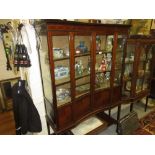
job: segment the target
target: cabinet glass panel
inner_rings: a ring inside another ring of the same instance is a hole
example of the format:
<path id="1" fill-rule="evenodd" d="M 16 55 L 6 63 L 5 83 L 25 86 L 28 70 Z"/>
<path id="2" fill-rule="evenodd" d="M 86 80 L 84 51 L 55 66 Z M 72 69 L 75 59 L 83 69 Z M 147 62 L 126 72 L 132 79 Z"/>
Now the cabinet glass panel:
<path id="1" fill-rule="evenodd" d="M 85 94 L 90 93 L 90 78 L 88 75 L 87 77 L 81 78 L 76 80 L 76 95 L 75 93 L 76 97 L 76 98 L 80 96 Z"/>
<path id="2" fill-rule="evenodd" d="M 146 49 L 147 47 L 146 46 L 142 46 L 141 53 L 140 52 L 140 57 L 139 61 L 140 59 L 138 66 L 138 78 L 142 78 L 141 79 L 137 79 L 138 81 L 137 80 L 137 85 L 138 85 L 139 82 L 141 85 L 141 81 L 143 81 L 144 80 L 145 70 L 147 56 Z M 140 87 L 142 86 L 136 86 L 139 87 L 135 90 L 137 91 L 138 88 L 142 88 Z"/>
<path id="3" fill-rule="evenodd" d="M 70 67 L 69 54 L 70 56 L 69 47 L 69 42 L 68 38 L 70 37 L 66 36 L 53 36 L 53 49 L 54 65 L 55 81 L 56 85 L 61 83 L 66 82 L 70 80 Z"/>
<path id="4" fill-rule="evenodd" d="M 57 106 L 60 106 L 67 103 L 71 102 L 71 94 L 70 87 L 70 83 L 67 83 L 56 87 L 56 94 L 57 102 Z"/>
<path id="5" fill-rule="evenodd" d="M 75 38 L 75 82 L 76 86 L 75 91 L 75 96 L 76 98 L 83 95 L 87 93 L 90 93 L 90 82 L 91 64 L 91 59 L 90 55 L 91 45 L 91 37 L 87 35 L 81 36 L 83 35 L 76 35 Z"/>
<path id="6" fill-rule="evenodd" d="M 152 48 L 152 57 L 154 63 L 155 55 L 155 45 L 153 45 Z M 152 76 L 155 80 L 155 65 L 153 65 L 152 68 Z"/>
<path id="7" fill-rule="evenodd" d="M 138 80 L 137 78 L 136 85 L 136 93 L 138 93 L 142 91 L 143 85 L 143 80 L 144 79 L 140 78 Z"/>
<path id="8" fill-rule="evenodd" d="M 47 41 L 47 37 L 45 36 L 40 36 L 41 43 L 41 47 L 39 51 L 39 55 L 40 59 L 41 69 L 43 85 L 44 95 L 47 100 L 51 103 L 53 103 L 53 99 L 52 95 L 53 97 L 52 89 L 52 85 L 50 71 L 49 58 L 48 51 L 47 46 L 48 48 Z"/>
<path id="9" fill-rule="evenodd" d="M 143 86 L 143 90 L 150 88 L 149 87 L 150 82 L 151 78 L 150 80 L 151 74 L 151 66 L 152 52 L 152 48 L 153 50 L 152 46 L 148 46 L 147 58 L 146 61 L 145 72 L 143 73 L 145 73 Z"/>
<path id="10" fill-rule="evenodd" d="M 55 82 L 56 90 L 57 106 L 59 106 L 63 104 L 67 103 L 71 101 L 70 90 L 70 60 L 69 41 L 69 36 L 65 35 L 67 36 L 54 36 L 52 37 L 53 43 L 53 52 L 54 66 Z"/>
<path id="11" fill-rule="evenodd" d="M 97 35 L 96 38 L 96 55 L 95 72 L 95 77 L 96 75 L 95 82 L 95 89 L 100 89 L 109 88 L 110 86 L 110 77 L 111 73 L 112 59 L 112 54 L 113 44 L 114 36 L 112 35 Z"/>
<path id="12" fill-rule="evenodd" d="M 115 75 L 114 82 L 114 86 L 117 86 L 121 84 L 121 75 L 122 67 L 123 59 L 124 47 L 126 39 L 126 37 L 122 35 L 118 35 L 117 42 L 116 54 L 115 69 Z"/>
<path id="13" fill-rule="evenodd" d="M 145 76 L 143 86 L 143 90 L 144 90 L 149 88 L 150 80 L 147 76 L 146 78 Z"/>
<path id="14" fill-rule="evenodd" d="M 133 68 L 134 58 L 134 54 L 136 49 L 136 45 L 132 44 L 128 44 L 127 47 L 125 62 L 125 69 L 123 77 L 123 86 L 124 84 L 123 89 L 123 94 L 126 96 L 130 96 L 131 94 L 131 81 L 133 74 Z"/>

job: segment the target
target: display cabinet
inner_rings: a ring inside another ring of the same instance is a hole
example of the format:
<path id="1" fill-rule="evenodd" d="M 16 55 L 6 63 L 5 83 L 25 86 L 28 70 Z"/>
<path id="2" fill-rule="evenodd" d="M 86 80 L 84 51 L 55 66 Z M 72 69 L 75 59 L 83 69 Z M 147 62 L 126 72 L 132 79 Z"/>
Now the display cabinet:
<path id="1" fill-rule="evenodd" d="M 153 63 L 154 51 L 155 43 L 155 39 L 143 36 L 136 37 L 131 36 L 127 41 L 127 49 L 125 54 L 123 83 L 123 96 L 124 102 L 126 101 L 132 103 L 130 109 L 132 112 L 133 104 L 134 102 L 139 100 L 148 95 L 150 88 L 150 82 L 153 75 L 153 67 L 152 69 Z"/>
<path id="2" fill-rule="evenodd" d="M 45 20 L 47 33 L 42 33 L 45 27 L 41 28 L 40 33 L 41 42 L 45 45 L 44 41 L 46 41 L 46 34 L 47 34 L 48 49 L 44 46 L 40 51 L 40 56 L 44 95 L 46 106 L 47 120 L 48 124 L 52 127 L 55 133 L 60 133 L 69 129 L 88 117 L 115 106 L 119 105 L 122 97 L 121 91 L 122 89 L 122 79 L 123 81 L 122 70 L 125 50 L 128 33 L 129 25 L 110 25 L 82 23 L 57 20 Z"/>

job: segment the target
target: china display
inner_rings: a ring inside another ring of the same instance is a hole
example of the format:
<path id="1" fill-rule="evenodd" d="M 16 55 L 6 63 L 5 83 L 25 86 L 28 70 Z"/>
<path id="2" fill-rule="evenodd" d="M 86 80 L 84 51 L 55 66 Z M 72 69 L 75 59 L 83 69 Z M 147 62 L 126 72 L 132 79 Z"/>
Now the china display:
<path id="1" fill-rule="evenodd" d="M 120 104 L 121 96 L 122 78 L 123 80 L 122 71 L 123 59 L 125 50 L 126 40 L 128 33 L 129 25 L 117 25 L 81 23 L 68 21 L 54 20 L 46 20 L 47 32 L 47 38 L 48 50 L 44 46 L 40 55 L 42 75 L 45 101 L 46 105 L 46 115 L 48 124 L 52 127 L 55 133 L 60 133 L 71 128 L 81 121 L 90 116 Z M 44 60 L 49 54 L 49 62 Z M 46 37 L 40 36 L 46 40 Z"/>
<path id="2" fill-rule="evenodd" d="M 150 87 L 150 82 L 152 77 L 153 71 L 153 67 L 152 69 L 153 63 L 153 56 L 155 52 L 154 50 L 155 46 L 155 39 L 142 36 L 140 36 L 136 38 L 132 38 L 132 35 L 127 41 L 127 49 L 125 55 L 124 69 L 123 86 L 123 95 L 125 100 L 130 100 L 130 102 L 134 102 L 139 100 L 148 95 Z"/>

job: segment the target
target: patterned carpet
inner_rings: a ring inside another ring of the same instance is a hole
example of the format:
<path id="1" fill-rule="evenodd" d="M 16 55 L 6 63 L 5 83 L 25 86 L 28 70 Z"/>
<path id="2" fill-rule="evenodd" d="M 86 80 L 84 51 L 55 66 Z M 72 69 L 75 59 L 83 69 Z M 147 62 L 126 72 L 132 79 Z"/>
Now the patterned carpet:
<path id="1" fill-rule="evenodd" d="M 151 112 L 147 115 L 141 119 L 140 120 L 140 128 L 136 130 L 137 131 L 133 134 L 138 135 L 155 135 L 155 110 Z"/>

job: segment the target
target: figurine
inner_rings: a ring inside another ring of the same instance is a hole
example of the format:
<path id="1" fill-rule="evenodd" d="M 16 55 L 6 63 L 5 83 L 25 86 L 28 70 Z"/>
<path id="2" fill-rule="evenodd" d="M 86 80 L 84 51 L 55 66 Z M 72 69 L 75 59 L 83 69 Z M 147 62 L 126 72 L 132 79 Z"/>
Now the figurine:
<path id="1" fill-rule="evenodd" d="M 102 59 L 101 64 L 99 68 L 102 72 L 105 72 L 106 70 L 106 66 L 107 64 L 106 59 L 104 54 L 104 57 Z"/>
<path id="2" fill-rule="evenodd" d="M 110 38 L 107 40 L 106 51 L 111 52 L 112 50 L 112 41 L 110 39 Z"/>
<path id="3" fill-rule="evenodd" d="M 96 36 L 96 50 L 101 50 L 101 41 L 100 36 Z"/>
<path id="4" fill-rule="evenodd" d="M 89 74 L 90 73 L 91 63 L 90 58 L 88 58 L 87 70 Z"/>
<path id="5" fill-rule="evenodd" d="M 85 47 L 85 42 L 84 41 L 80 41 L 79 45 L 76 47 L 76 54 L 84 53 L 88 52 L 88 49 L 86 45 Z"/>
<path id="6" fill-rule="evenodd" d="M 80 75 L 82 75 L 84 69 L 81 59 L 78 63 L 78 61 L 75 62 L 75 71 L 77 76 Z"/>

